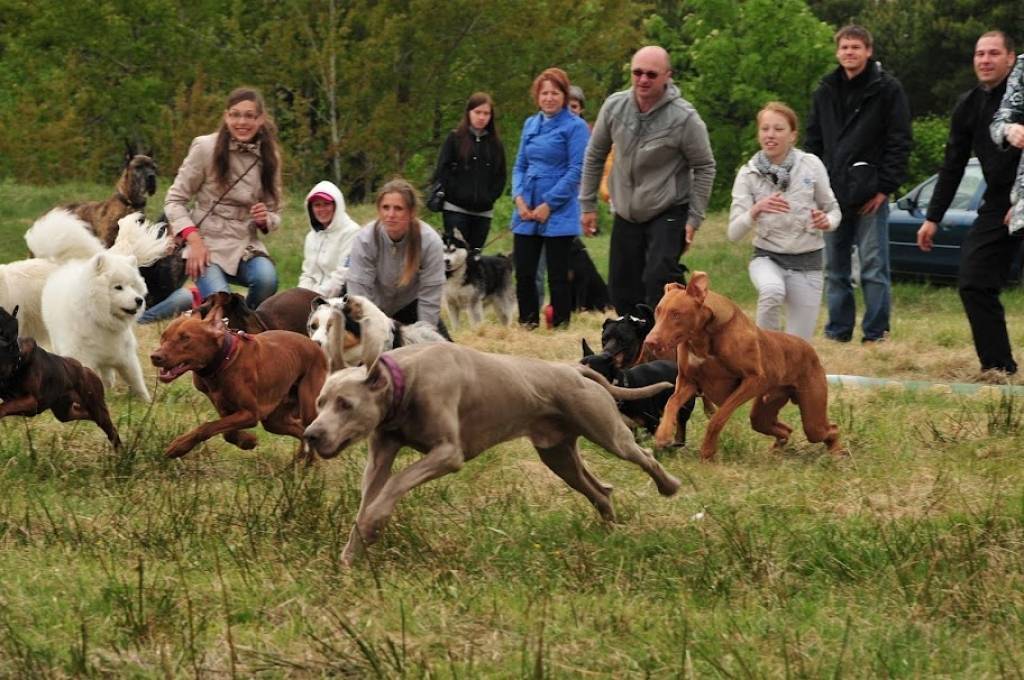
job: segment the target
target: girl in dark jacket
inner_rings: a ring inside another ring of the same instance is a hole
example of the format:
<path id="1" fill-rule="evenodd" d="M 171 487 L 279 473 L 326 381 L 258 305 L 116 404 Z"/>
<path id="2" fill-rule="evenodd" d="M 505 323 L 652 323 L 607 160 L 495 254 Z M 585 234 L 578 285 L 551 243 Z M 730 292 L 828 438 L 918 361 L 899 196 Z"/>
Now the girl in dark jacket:
<path id="1" fill-rule="evenodd" d="M 454 229 L 458 229 L 470 247 L 480 248 L 484 246 L 490 227 L 494 203 L 503 191 L 506 181 L 506 167 L 504 150 L 494 123 L 494 105 L 489 93 L 477 92 L 470 96 L 466 103 L 464 115 L 457 128 L 450 133 L 442 146 L 433 181 L 441 181 L 445 194 L 442 216 L 445 234 L 451 236 Z"/>

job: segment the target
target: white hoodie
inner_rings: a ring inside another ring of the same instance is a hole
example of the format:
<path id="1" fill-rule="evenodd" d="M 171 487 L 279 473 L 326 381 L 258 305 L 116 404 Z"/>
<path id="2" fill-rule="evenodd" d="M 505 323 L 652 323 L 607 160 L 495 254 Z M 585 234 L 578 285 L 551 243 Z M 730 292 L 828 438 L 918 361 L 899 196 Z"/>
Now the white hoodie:
<path id="1" fill-rule="evenodd" d="M 311 229 L 305 239 L 302 269 L 298 284 L 300 287 L 312 290 L 325 297 L 333 297 L 339 295 L 346 278 L 349 254 L 356 234 L 361 227 L 346 213 L 344 199 L 339 188 L 330 181 L 321 181 L 312 188 L 305 198 Z M 331 222 L 322 230 L 315 229 L 319 224 L 313 216 L 310 200 L 315 193 L 325 193 L 333 197 L 335 202 L 335 211 Z"/>

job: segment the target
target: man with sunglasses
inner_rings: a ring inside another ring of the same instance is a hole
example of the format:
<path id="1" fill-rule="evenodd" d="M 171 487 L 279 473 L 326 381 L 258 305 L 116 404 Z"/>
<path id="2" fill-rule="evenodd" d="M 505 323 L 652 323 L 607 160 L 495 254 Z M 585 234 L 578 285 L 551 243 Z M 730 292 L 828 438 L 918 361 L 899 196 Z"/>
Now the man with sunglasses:
<path id="1" fill-rule="evenodd" d="M 616 154 L 609 181 L 610 194 L 614 197 L 614 217 L 609 256 L 609 289 L 612 302 L 620 315 L 633 313 L 637 303 L 658 304 L 666 283 L 683 281 L 684 268 L 679 261 L 703 220 L 715 174 L 715 162 L 704 122 L 691 104 L 683 99 L 672 81 L 669 54 L 659 46 L 645 46 L 636 52 L 631 62 L 632 88 L 612 95 L 602 105 L 587 148 L 580 191 L 583 225 L 586 234 L 597 232 L 597 194 L 606 158 L 613 144 Z"/>

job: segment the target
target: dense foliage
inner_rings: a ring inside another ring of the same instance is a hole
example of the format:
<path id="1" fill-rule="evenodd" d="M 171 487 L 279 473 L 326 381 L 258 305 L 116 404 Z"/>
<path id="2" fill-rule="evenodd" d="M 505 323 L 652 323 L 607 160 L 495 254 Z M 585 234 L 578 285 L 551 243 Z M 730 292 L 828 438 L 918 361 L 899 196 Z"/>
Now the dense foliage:
<path id="1" fill-rule="evenodd" d="M 399 172 L 424 182 L 445 132 L 457 122 L 466 96 L 478 88 L 493 92 L 499 105 L 499 125 L 512 156 L 522 119 L 534 109 L 527 92 L 533 76 L 548 65 L 562 66 L 587 93 L 591 120 L 605 95 L 626 85 L 629 53 L 647 41 L 670 48 L 677 80 L 707 122 L 720 163 L 716 205 L 727 199 L 733 171 L 755 145 L 751 116 L 766 99 L 784 99 L 802 113 L 817 81 L 833 64 L 831 34 L 837 25 L 852 19 L 868 25 L 878 36 L 876 53 L 907 87 L 914 114 L 945 117 L 957 93 L 972 82 L 969 54 L 975 36 L 995 25 L 1022 37 L 1024 6 L 1017 2 L 988 5 L 976 0 L 942 3 L 932 0 L 893 3 L 862 0 L 693 0 L 646 3 L 635 0 L 544 0 L 497 3 L 480 0 L 299 0 L 237 3 L 230 0 L 74 0 L 61 3 L 0 0 L 0 176 L 37 184 L 65 180 L 112 181 L 126 139 L 152 148 L 166 178 L 174 173 L 193 136 L 213 129 L 226 92 L 242 83 L 263 88 L 286 149 L 286 182 L 297 187 L 330 176 L 356 201 L 383 179 Z M 915 180 L 935 170 L 930 152 L 914 161 Z"/>

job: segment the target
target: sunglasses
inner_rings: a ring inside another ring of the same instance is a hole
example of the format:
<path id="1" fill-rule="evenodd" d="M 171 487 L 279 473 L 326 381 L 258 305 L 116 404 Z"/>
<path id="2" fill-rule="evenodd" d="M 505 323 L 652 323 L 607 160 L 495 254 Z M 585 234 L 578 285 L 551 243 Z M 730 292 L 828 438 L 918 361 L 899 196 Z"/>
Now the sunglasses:
<path id="1" fill-rule="evenodd" d="M 644 76 L 651 80 L 658 78 L 661 74 L 656 71 L 646 70 L 638 68 L 632 70 L 632 75 L 637 78 L 640 78 Z"/>

